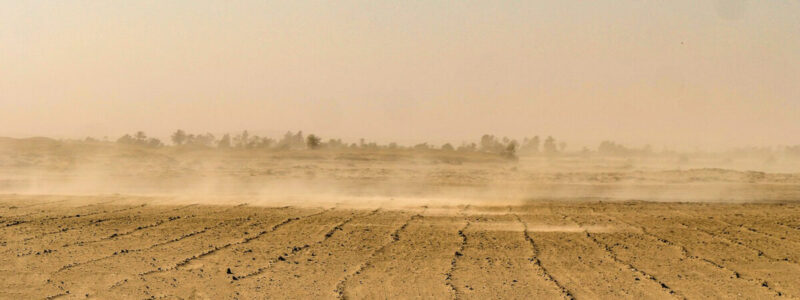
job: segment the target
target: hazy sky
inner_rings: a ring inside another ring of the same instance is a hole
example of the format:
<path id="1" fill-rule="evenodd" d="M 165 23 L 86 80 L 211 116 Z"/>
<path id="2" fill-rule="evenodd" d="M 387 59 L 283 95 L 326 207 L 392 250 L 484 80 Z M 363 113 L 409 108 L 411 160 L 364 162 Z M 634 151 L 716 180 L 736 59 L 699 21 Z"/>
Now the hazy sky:
<path id="1" fill-rule="evenodd" d="M 0 136 L 115 136 L 140 129 L 162 137 L 177 129 L 217 133 L 247 129 L 276 136 L 287 130 L 301 129 L 327 137 L 364 138 L 380 141 L 460 141 L 488 133 L 512 136 L 552 135 L 576 144 L 611 139 L 633 144 L 716 146 L 800 143 L 800 1 L 240 1 L 24 1 L 0 0 Z"/>

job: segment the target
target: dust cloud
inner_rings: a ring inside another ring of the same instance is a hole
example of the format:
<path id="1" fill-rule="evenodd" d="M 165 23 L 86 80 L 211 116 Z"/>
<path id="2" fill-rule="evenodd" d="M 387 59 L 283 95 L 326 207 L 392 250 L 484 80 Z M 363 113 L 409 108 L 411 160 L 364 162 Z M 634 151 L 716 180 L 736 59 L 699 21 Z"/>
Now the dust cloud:
<path id="1" fill-rule="evenodd" d="M 247 203 L 257 205 L 391 207 L 430 205 L 517 205 L 532 201 L 616 201 L 631 200 L 681 202 L 689 201 L 720 202 L 782 201 L 796 199 L 800 175 L 780 171 L 795 168 L 800 162 L 788 152 L 776 158 L 775 153 L 759 156 L 710 153 L 647 153 L 629 152 L 614 155 L 597 151 L 539 153 L 522 146 L 517 151 L 515 141 L 504 142 L 485 138 L 483 145 L 476 148 L 462 146 L 456 151 L 453 147 L 380 145 L 373 143 L 354 145 L 332 141 L 321 143 L 313 149 L 301 142 L 292 147 L 282 147 L 279 140 L 270 148 L 207 147 L 194 145 L 152 146 L 131 144 L 122 139 L 118 142 L 54 140 L 42 139 L 4 139 L 0 151 L 3 172 L 0 178 L 0 190 L 4 193 L 74 195 L 139 195 L 160 197 L 176 203 Z M 753 171 L 754 166 L 766 171 Z"/>

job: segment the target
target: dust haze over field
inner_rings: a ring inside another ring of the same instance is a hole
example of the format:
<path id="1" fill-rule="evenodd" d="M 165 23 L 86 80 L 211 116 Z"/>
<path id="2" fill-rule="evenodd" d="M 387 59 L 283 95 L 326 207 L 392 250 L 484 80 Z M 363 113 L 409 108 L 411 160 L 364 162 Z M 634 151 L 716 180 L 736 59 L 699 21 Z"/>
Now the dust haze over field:
<path id="1" fill-rule="evenodd" d="M 0 299 L 597 299 L 800 298 L 800 103 L 800 2 L 707 1 L 631 2 L 512 1 L 410 2 L 368 1 L 169 1 L 103 2 L 77 0 L 54 2 L 0 2 Z"/>
<path id="2" fill-rule="evenodd" d="M 554 138 L 513 140 L 484 135 L 478 142 L 452 146 L 378 144 L 367 141 L 345 143 L 333 138 L 326 141 L 298 132 L 274 139 L 242 133 L 216 138 L 176 131 L 169 146 L 141 132 L 114 140 L 0 139 L 0 252 L 0 273 L 0 284 L 3 298 L 172 298 L 176 299 L 339 298 L 447 298 L 464 299 L 505 298 L 742 298 L 798 297 L 800 291 L 794 282 L 800 271 L 799 172 L 786 172 L 800 164 L 796 146 L 777 149 L 749 149 L 718 153 L 657 151 L 604 142 L 596 149 L 571 152 Z"/>
<path id="3" fill-rule="evenodd" d="M 174 146 L 165 146 L 155 138 L 125 136 L 114 142 L 92 140 L 78 141 L 45 139 L 3 139 L 0 143 L 0 162 L 3 166 L 0 188 L 7 193 L 36 194 L 119 194 L 169 196 L 197 201 L 198 197 L 214 202 L 215 198 L 244 197 L 266 204 L 276 204 L 282 201 L 298 201 L 309 205 L 358 202 L 373 206 L 387 202 L 421 205 L 429 201 L 462 204 L 474 202 L 500 204 L 542 198 L 590 198 L 616 200 L 683 201 L 748 201 L 791 200 L 798 195 L 795 188 L 800 176 L 793 172 L 800 164 L 798 147 L 771 150 L 753 149 L 716 153 L 687 153 L 630 148 L 606 141 L 598 149 L 573 152 L 558 149 L 556 140 L 540 143 L 538 137 L 519 141 L 484 135 L 478 143 L 465 143 L 458 147 L 421 144 L 410 146 L 364 142 L 348 144 L 334 138 L 311 147 L 301 132 L 287 134 L 279 140 L 244 133 L 218 138 L 189 134 L 186 141 L 173 141 Z"/>

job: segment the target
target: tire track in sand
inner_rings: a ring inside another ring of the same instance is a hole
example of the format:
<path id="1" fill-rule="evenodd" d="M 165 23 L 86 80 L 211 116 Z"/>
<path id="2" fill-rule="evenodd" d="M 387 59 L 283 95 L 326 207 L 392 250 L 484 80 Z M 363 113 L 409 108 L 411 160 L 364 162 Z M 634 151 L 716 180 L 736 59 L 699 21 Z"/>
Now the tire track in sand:
<path id="1" fill-rule="evenodd" d="M 547 281 L 552 282 L 555 286 L 560 292 L 565 299 L 574 300 L 575 298 L 569 290 L 562 284 L 556 280 L 542 264 L 540 258 L 539 260 L 540 253 L 539 249 L 536 243 L 532 238 L 529 233 L 528 228 L 528 224 L 521 219 L 518 214 L 513 214 L 517 221 L 523 225 L 523 232 L 525 240 L 529 243 L 531 249 L 533 254 L 533 257 L 529 259 L 534 265 L 537 268 L 541 271 L 540 275 Z"/>

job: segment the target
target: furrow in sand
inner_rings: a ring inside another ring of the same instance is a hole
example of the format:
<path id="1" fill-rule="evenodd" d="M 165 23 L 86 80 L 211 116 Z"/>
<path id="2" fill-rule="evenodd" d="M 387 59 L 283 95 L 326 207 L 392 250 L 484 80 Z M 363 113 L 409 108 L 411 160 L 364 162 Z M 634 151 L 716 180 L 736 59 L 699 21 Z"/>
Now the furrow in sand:
<path id="1" fill-rule="evenodd" d="M 728 244 L 733 245 L 737 245 L 744 248 L 756 253 L 757 257 L 762 257 L 772 261 L 779 262 L 784 261 L 792 263 L 797 264 L 797 262 L 787 259 L 779 259 L 769 255 L 760 249 L 744 243 L 744 242 L 737 240 L 733 240 L 701 228 L 697 226 L 693 226 L 688 224 L 684 222 L 676 222 L 680 225 L 691 230 L 697 231 L 716 239 L 720 240 Z"/>
<path id="2" fill-rule="evenodd" d="M 109 217 L 96 220 L 89 220 L 88 224 L 74 225 L 82 222 L 78 221 L 77 215 L 73 215 L 73 221 L 65 221 L 62 223 L 61 219 L 51 219 L 53 222 L 39 222 L 35 221 L 29 222 L 25 229 L 18 228 L 19 232 L 18 235 L 28 236 L 16 239 L 7 239 L 2 242 L 2 246 L 7 248 L 0 251 L 0 255 L 12 255 L 18 257 L 29 256 L 43 251 L 50 252 L 55 251 L 54 246 L 74 241 L 75 239 L 73 232 L 80 231 L 85 235 L 94 235 L 90 228 L 96 228 L 94 226 L 110 220 L 117 220 L 122 218 L 122 215 L 130 213 L 130 211 L 141 209 L 147 205 L 144 204 L 117 209 L 81 214 L 80 218 L 87 217 L 105 215 L 107 216 L 112 215 L 116 217 Z M 90 232 L 84 232 L 87 228 Z M 48 230 L 44 232 L 38 232 L 38 231 Z M 57 228 L 55 231 L 50 228 Z"/>
<path id="3" fill-rule="evenodd" d="M 147 224 L 139 226 L 131 230 L 124 232 L 120 233 L 116 233 L 97 239 L 90 240 L 78 241 L 65 245 L 64 247 L 74 246 L 78 245 L 80 246 L 84 246 L 99 242 L 107 241 L 109 240 L 116 239 L 136 233 L 140 231 L 145 230 L 156 227 L 175 221 L 189 218 L 196 217 L 196 215 L 191 215 L 186 217 L 177 216 L 160 219 L 152 223 Z M 198 206 L 195 204 L 184 206 L 170 210 L 172 211 L 177 211 L 191 207 Z"/>
<path id="4" fill-rule="evenodd" d="M 5 258 L 6 270 L 19 270 L 12 276 L 0 279 L 0 298 L 67 298 L 89 296 L 97 298 L 256 298 L 266 296 L 278 298 L 426 298 L 486 298 L 487 291 L 498 290 L 512 298 L 733 298 L 758 299 L 795 297 L 800 291 L 793 281 L 800 269 L 791 252 L 794 231 L 772 224 L 774 214 L 748 211 L 749 207 L 711 207 L 689 204 L 568 204 L 532 203 L 524 211 L 504 213 L 499 206 L 478 207 L 456 216 L 448 206 L 442 216 L 416 211 L 372 211 L 373 216 L 366 210 L 340 210 L 315 218 L 308 218 L 326 212 L 321 209 L 260 210 L 255 208 L 219 216 L 224 207 L 215 208 L 213 213 L 182 212 L 180 219 L 170 220 L 166 210 L 176 206 L 118 213 L 136 215 L 120 220 L 116 214 L 41 223 L 42 215 L 31 223 L 6 230 L 15 239 L 48 233 L 57 226 L 87 226 L 20 245 L 26 250 L 40 251 L 49 241 L 70 247 L 39 255 Z M 127 205 L 83 208 L 79 214 L 131 207 Z M 787 249 L 776 248 L 777 240 L 786 237 Z"/>
<path id="5" fill-rule="evenodd" d="M 502 213 L 502 207 L 476 208 L 470 215 L 471 224 L 463 233 L 467 238 L 467 243 L 452 275 L 452 282 L 458 289 L 458 297 L 465 299 L 508 298 L 526 298 L 565 299 L 564 294 L 545 278 L 532 262 L 530 244 L 524 237 L 524 226 L 516 220 L 513 213 Z"/>
<path id="6" fill-rule="evenodd" d="M 800 232 L 790 226 L 782 225 L 785 222 L 779 221 L 774 221 L 772 216 L 758 215 L 756 216 L 727 216 L 720 218 L 714 218 L 723 223 L 738 227 L 742 233 L 750 235 L 755 234 L 772 243 L 780 245 L 787 244 L 792 245 L 786 250 L 797 252 L 800 248 Z"/>
<path id="7" fill-rule="evenodd" d="M 638 268 L 627 262 L 620 259 L 609 245 L 600 241 L 591 233 L 584 228 L 583 232 L 588 239 L 605 251 L 612 260 L 630 270 L 639 274 L 645 278 L 659 285 L 665 292 L 674 297 L 686 299 L 686 297 L 671 288 L 665 283 L 654 276 Z M 562 215 L 563 218 L 583 228 L 583 224 L 566 215 Z"/>
<path id="8" fill-rule="evenodd" d="M 65 228 L 58 230 L 48 232 L 35 236 L 26 238 L 21 241 L 25 242 L 43 238 L 50 235 L 59 234 L 67 232 L 75 229 L 80 227 L 65 227 Z M 122 212 L 142 208 L 146 206 L 146 203 L 141 205 L 115 210 L 113 211 L 101 212 L 94 215 L 101 214 L 110 214 Z M 91 216 L 87 214 L 86 216 Z M 105 221 L 107 220 L 102 220 Z"/>
<path id="9" fill-rule="evenodd" d="M 691 220 L 699 220 L 712 222 L 717 223 L 725 230 L 729 231 L 732 229 L 742 232 L 746 234 L 757 235 L 776 242 L 781 243 L 790 243 L 795 244 L 795 242 L 781 239 L 770 233 L 760 230 L 759 230 L 747 225 L 743 221 L 736 224 L 723 220 L 719 217 L 702 218 L 696 215 L 697 212 L 690 212 L 677 211 L 677 213 L 686 217 Z"/>
<path id="10" fill-rule="evenodd" d="M 752 252 L 756 252 L 756 257 L 762 257 L 770 261 L 777 262 L 785 262 L 782 260 L 776 259 L 768 256 L 763 253 L 763 251 L 745 245 L 714 234 L 708 231 L 695 227 L 693 227 L 682 222 L 678 222 L 678 224 L 687 228 L 694 231 L 699 232 L 712 238 L 720 240 L 729 245 L 738 245 Z M 755 278 L 756 281 L 761 282 L 761 286 L 768 289 L 778 295 L 787 295 L 787 293 L 783 291 L 780 291 L 774 288 L 765 280 L 759 278 Z M 737 276 L 740 276 L 740 273 L 736 272 Z"/>
<path id="11" fill-rule="evenodd" d="M 655 276 L 639 269 L 631 264 L 620 259 L 618 257 L 610 246 L 600 241 L 593 235 L 589 231 L 584 231 L 584 233 L 588 239 L 589 239 L 599 247 L 605 250 L 612 259 L 614 261 L 620 264 L 650 280 L 658 284 L 669 294 L 677 297 L 683 299 L 687 299 L 676 291 L 671 288 L 662 281 L 657 279 Z"/>
<path id="12" fill-rule="evenodd" d="M 74 277 L 76 272 L 83 272 L 79 270 L 73 270 L 78 266 L 71 266 L 60 272 L 70 271 L 70 273 L 60 275 L 55 278 L 73 278 L 78 281 L 71 280 L 65 285 L 87 289 L 93 286 L 100 289 L 107 289 L 114 286 L 119 282 L 125 282 L 127 278 L 134 277 L 140 273 L 137 269 L 144 271 L 149 269 L 148 266 L 155 265 L 159 253 L 168 254 L 167 259 L 160 259 L 166 262 L 171 262 L 174 258 L 169 257 L 169 253 L 178 252 L 178 256 L 187 250 L 201 248 L 205 245 L 213 249 L 213 242 L 206 244 L 203 238 L 195 238 L 199 235 L 215 234 L 224 237 L 226 233 L 223 228 L 232 227 L 243 227 L 256 222 L 248 222 L 253 217 L 238 217 L 220 222 L 214 226 L 209 226 L 202 229 L 166 242 L 154 244 L 142 249 L 135 251 L 124 250 L 115 255 L 108 256 L 77 265 L 83 268 L 89 263 L 99 264 L 95 267 L 106 269 L 116 265 L 124 265 L 128 263 L 133 263 L 128 268 L 122 271 L 107 274 L 111 276 L 104 276 L 95 273 L 92 278 Z M 102 262 L 113 258 L 120 262 Z M 48 283 L 53 283 L 56 281 L 51 279 Z M 152 257 L 152 263 L 147 262 Z M 57 284 L 57 288 L 63 288 Z M 170 245 L 179 243 L 178 245 Z"/>
<path id="13" fill-rule="evenodd" d="M 44 297 L 44 299 L 49 300 L 55 299 L 59 299 L 65 297 L 69 295 L 70 294 L 66 292 L 62 292 L 57 294 Z"/>
<path id="14" fill-rule="evenodd" d="M 135 253 L 150 250 L 162 246 L 178 242 L 191 237 L 205 233 L 210 230 L 221 227 L 228 223 L 244 220 L 241 218 L 223 221 L 213 226 L 204 227 L 203 229 L 191 232 L 166 241 L 149 245 L 141 248 L 133 249 L 125 249 L 110 255 L 90 260 L 83 262 L 66 265 L 57 270 L 55 273 L 61 272 L 80 266 L 113 258 L 119 255 L 125 255 L 131 253 Z"/>
<path id="15" fill-rule="evenodd" d="M 398 235 L 398 240 L 394 241 L 369 261 L 369 266 L 348 280 L 345 287 L 345 296 L 352 299 L 378 299 L 391 298 L 446 299 L 452 297 L 452 289 L 445 284 L 445 274 L 450 270 L 453 251 L 458 249 L 462 241 L 460 236 L 454 233 L 464 225 L 463 217 L 451 216 L 448 208 L 446 213 L 442 214 L 437 209 L 410 223 Z M 391 237 L 391 232 L 404 222 L 405 218 L 391 224 L 396 224 L 390 231 L 376 227 L 373 231 L 379 230 L 384 235 L 370 238 L 369 233 L 357 228 L 348 231 L 348 235 L 352 235 L 354 239 L 350 242 L 361 251 L 354 255 L 332 253 L 336 257 L 349 262 L 357 261 L 359 257 L 364 257 L 390 240 L 382 237 Z M 314 268 L 315 272 L 325 271 L 338 273 L 338 270 L 355 270 L 358 265 L 340 263 L 339 266 L 321 266 Z M 322 260 L 328 253 L 320 248 L 316 253 Z M 337 251 L 346 251 L 347 244 L 337 246 Z M 358 241 L 368 238 L 365 242 L 375 246 L 367 246 Z M 314 257 L 310 257 L 315 261 L 308 264 L 321 265 Z M 455 277 L 460 278 L 458 273 L 461 269 L 459 264 Z M 332 283 L 336 284 L 341 278 L 333 278 Z M 320 288 L 326 289 L 326 285 L 320 285 Z M 409 290 L 409 286 L 415 287 Z"/>
<path id="16" fill-rule="evenodd" d="M 104 214 L 111 214 L 141 208 L 146 206 L 146 204 L 141 204 L 139 205 L 113 210 L 92 211 L 87 213 L 53 217 L 49 217 L 37 220 L 15 220 L 5 224 L 5 228 L 36 222 L 44 222 L 56 220 L 64 220 L 78 218 L 84 218 Z M 54 231 L 46 232 L 36 236 L 24 238 L 16 241 L 27 241 L 44 237 L 49 235 L 61 233 L 75 229 L 75 226 Z M 98 205 L 102 205 L 100 204 L 85 205 L 84 207 L 88 207 Z M 106 203 L 110 203 L 114 201 L 104 202 Z"/>
<path id="17" fill-rule="evenodd" d="M 800 226 L 787 224 L 785 222 L 781 221 L 778 221 L 773 224 L 776 224 L 782 227 L 793 230 L 800 231 Z"/>
<path id="18" fill-rule="evenodd" d="M 721 229 L 714 228 L 714 232 L 698 227 L 701 225 L 694 225 L 695 228 L 711 233 L 716 232 L 720 232 L 724 235 L 714 234 L 719 237 L 728 236 L 727 241 L 732 242 L 756 252 L 761 256 L 776 261 L 785 261 L 800 266 L 797 260 L 796 250 L 800 249 L 797 242 L 786 239 L 782 239 L 770 233 L 748 226 L 743 223 L 735 224 L 715 218 L 711 219 L 702 219 L 704 221 L 708 220 L 720 224 Z"/>
<path id="19" fill-rule="evenodd" d="M 75 262 L 63 266 L 53 273 L 55 274 L 75 267 L 101 261 L 115 257 L 118 255 L 122 255 L 144 251 L 158 247 L 181 241 L 181 240 L 205 233 L 207 231 L 225 225 L 227 221 L 222 221 L 212 226 L 206 226 L 198 230 L 195 230 L 167 240 L 137 248 L 127 249 L 122 249 L 110 255 L 95 258 L 80 262 Z M 84 246 L 93 244 L 99 242 L 116 239 L 122 237 L 122 235 L 117 236 L 112 238 L 107 237 L 100 240 L 89 243 L 79 245 Z M 242 206 L 247 204 L 241 204 L 215 213 L 221 214 Z M 172 221 L 185 220 L 197 217 L 199 215 L 192 215 L 187 217 L 174 220 Z M 158 226 L 150 226 L 152 227 L 138 229 L 138 231 L 154 228 Z M 135 232 L 131 232 L 125 235 L 133 234 Z"/>
<path id="20" fill-rule="evenodd" d="M 385 251 L 386 248 L 400 240 L 400 235 L 408 226 L 412 221 L 423 218 L 422 213 L 410 217 L 406 222 L 390 234 L 391 240 L 387 243 L 383 244 L 382 246 L 371 253 L 364 263 L 360 265 L 358 269 L 352 273 L 346 275 L 336 286 L 336 291 L 338 299 L 348 299 L 345 289 L 347 282 L 356 276 L 362 273 L 372 265 L 372 260 L 377 256 Z"/>
<path id="21" fill-rule="evenodd" d="M 466 224 L 456 232 L 461 239 L 461 242 L 458 249 L 454 254 L 451 261 L 450 268 L 445 275 L 445 284 L 452 290 L 453 299 L 459 299 L 460 295 L 460 291 L 453 282 L 453 274 L 455 271 L 459 258 L 463 256 L 464 249 L 466 248 L 467 242 L 467 237 L 463 232 L 468 229 L 471 223 L 468 219 Z"/>
<path id="22" fill-rule="evenodd" d="M 743 223 L 735 224 L 725 221 L 717 219 L 713 219 L 714 221 L 727 226 L 734 228 L 738 228 L 743 231 L 746 232 L 759 235 L 770 239 L 779 242 L 787 242 L 777 237 L 773 234 L 754 228 Z M 793 243 L 795 243 L 791 241 L 787 241 Z"/>
<path id="23" fill-rule="evenodd" d="M 341 222 L 354 215 L 354 211 L 334 209 L 324 210 L 313 210 L 299 210 L 294 213 L 285 214 L 280 218 L 273 218 L 272 225 L 282 221 L 289 217 L 298 217 L 298 212 L 305 211 L 304 217 L 292 221 L 257 239 L 225 248 L 167 272 L 158 272 L 138 277 L 106 292 L 109 296 L 122 294 L 145 298 L 172 296 L 176 298 L 192 297 L 191 291 L 197 289 L 206 291 L 205 296 L 212 299 L 223 298 L 234 293 L 243 298 L 260 298 L 264 287 L 259 281 L 267 279 L 271 282 L 277 272 L 285 276 L 286 272 L 275 271 L 274 268 L 293 266 L 296 261 L 306 261 L 288 253 L 295 253 L 299 256 L 303 248 L 312 247 L 308 251 L 323 245 L 318 244 L 333 227 L 339 226 Z M 270 266 L 264 273 L 254 279 L 242 280 L 246 274 L 250 274 L 265 266 Z M 171 265 L 193 254 L 189 252 L 185 256 L 173 258 Z M 330 239 L 341 239 L 344 235 L 336 232 Z M 358 212 L 353 222 L 357 222 L 365 214 Z M 275 295 L 291 289 L 277 289 Z M 240 238 L 253 236 L 246 231 Z M 226 242 L 234 242 L 239 239 L 230 239 Z M 139 272 L 143 272 L 154 268 L 150 267 Z M 344 226 L 344 231 L 348 231 L 348 226 Z"/>
<path id="24" fill-rule="evenodd" d="M 742 278 L 738 272 L 725 266 L 703 257 L 691 254 L 687 248 L 682 245 L 657 235 L 650 232 L 647 228 L 624 221 L 619 218 L 608 215 L 609 214 L 599 213 L 600 214 L 630 227 L 639 229 L 643 235 L 650 237 L 666 245 L 678 248 L 683 257 L 689 259 L 693 259 L 703 263 L 708 264 L 716 268 L 724 270 L 730 273 L 735 278 L 747 281 L 746 279 Z"/>
<path id="25" fill-rule="evenodd" d="M 763 288 L 775 295 L 784 295 L 784 293 L 773 288 L 767 285 L 764 285 L 762 281 L 744 278 L 739 271 L 735 270 L 728 266 L 723 265 L 712 260 L 698 255 L 692 254 L 685 246 L 651 233 L 644 227 L 638 226 L 643 235 L 649 236 L 654 239 L 666 245 L 678 248 L 683 257 L 703 263 L 724 271 L 730 274 L 732 278 L 746 282 L 751 285 Z"/>
<path id="26" fill-rule="evenodd" d="M 64 216 L 56 216 L 44 218 L 39 221 L 60 220 L 85 217 L 106 213 L 108 211 L 95 211 L 81 214 L 68 215 Z M 111 200 L 109 201 L 105 201 L 98 203 L 90 204 L 78 207 L 75 209 L 79 208 L 99 206 L 111 204 L 117 201 Z M 142 204 L 140 206 L 144 206 L 147 204 Z M 126 209 L 131 209 L 130 207 Z M 137 207 L 132 207 L 135 208 Z"/>
<path id="27" fill-rule="evenodd" d="M 616 217 L 603 213 L 597 213 L 595 209 L 592 209 L 593 212 L 602 215 L 633 228 L 638 228 L 644 236 L 648 236 L 661 243 L 678 249 L 683 257 L 689 259 L 697 261 L 708 265 L 714 268 L 721 270 L 730 274 L 730 278 L 747 283 L 751 286 L 763 289 L 770 294 L 778 296 L 787 295 L 785 292 L 778 290 L 766 283 L 766 281 L 756 278 L 744 278 L 740 272 L 732 267 L 705 257 L 693 253 L 686 246 L 667 238 L 653 233 L 644 226 L 639 225 L 635 225 L 629 222 L 621 220 L 621 218 Z"/>
<path id="28" fill-rule="evenodd" d="M 542 264 L 539 258 L 539 251 L 538 247 L 536 243 L 530 235 L 528 229 L 528 224 L 521 219 L 518 214 L 514 214 L 514 216 L 518 222 L 522 224 L 524 237 L 528 243 L 531 249 L 533 255 L 530 260 L 536 268 L 540 271 L 540 275 L 547 281 L 552 282 L 556 289 L 560 290 L 559 291 L 565 299 L 575 299 L 571 292 L 562 284 L 554 278 Z"/>
<path id="29" fill-rule="evenodd" d="M 34 222 L 34 221 L 43 222 L 55 220 L 62 220 L 75 218 L 79 218 L 91 216 L 108 212 L 106 211 L 94 211 L 86 213 L 80 214 L 75 214 L 55 216 L 50 216 L 39 219 L 35 218 L 31 219 L 20 219 L 14 217 L 12 221 L 6 223 L 4 227 L 11 227 Z M 108 204 L 115 202 L 116 201 L 104 201 L 104 202 L 85 205 L 76 207 L 75 209 L 87 208 L 101 205 Z"/>
<path id="30" fill-rule="evenodd" d="M 247 237 L 235 242 L 229 243 L 219 246 L 213 248 L 196 255 L 187 258 L 180 261 L 174 265 L 168 268 L 160 268 L 147 271 L 138 274 L 138 276 L 143 277 L 152 274 L 166 272 L 175 270 L 194 261 L 228 248 L 233 247 L 231 246 L 246 244 L 252 241 L 260 238 L 267 234 L 271 233 L 280 228 L 292 222 L 300 220 L 302 218 L 312 217 L 323 213 L 328 210 L 305 216 L 288 218 L 279 223 L 272 225 L 269 229 L 261 231 L 251 236 Z M 253 225 L 255 227 L 262 225 L 261 222 Z"/>
<path id="31" fill-rule="evenodd" d="M 49 205 L 61 203 L 69 201 L 71 199 L 64 199 L 60 200 L 47 202 L 42 202 L 24 205 L 13 205 L 7 206 L 3 209 L 10 210 L 6 212 L 5 211 L 3 218 L 15 219 L 26 218 L 34 215 L 41 214 L 49 212 L 48 208 L 39 208 L 39 210 L 31 212 L 20 214 L 22 215 L 5 215 L 13 210 L 23 210 L 37 206 L 44 205 Z"/>
<path id="32" fill-rule="evenodd" d="M 274 258 L 269 261 L 267 265 L 259 268 L 255 271 L 244 275 L 235 277 L 236 280 L 242 280 L 255 277 L 262 274 L 266 271 L 276 263 L 282 260 L 285 260 L 311 247 L 310 245 L 305 245 L 297 247 L 293 247 L 290 252 L 285 255 L 279 256 Z M 341 231 L 343 227 L 354 220 L 356 216 L 355 213 L 349 217 L 341 222 L 332 227 L 330 230 L 325 233 L 323 239 L 317 242 L 318 244 L 322 244 L 333 236 L 336 232 Z M 378 209 L 371 211 L 369 215 L 374 215 L 380 210 Z"/>

